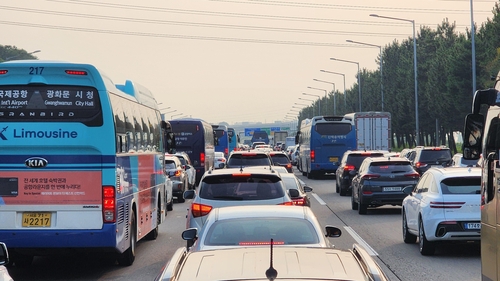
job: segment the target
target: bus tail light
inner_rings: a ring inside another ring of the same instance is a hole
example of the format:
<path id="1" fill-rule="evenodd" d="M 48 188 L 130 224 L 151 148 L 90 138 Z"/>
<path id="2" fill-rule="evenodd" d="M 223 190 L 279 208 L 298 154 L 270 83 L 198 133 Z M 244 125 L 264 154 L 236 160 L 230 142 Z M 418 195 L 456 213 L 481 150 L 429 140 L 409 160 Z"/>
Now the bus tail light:
<path id="1" fill-rule="evenodd" d="M 228 148 L 226 148 L 224 149 L 224 153 L 227 157 L 229 150 L 228 152 Z"/>
<path id="2" fill-rule="evenodd" d="M 7 74 L 8 70 L 4 70 L 0 69 L 0 75 L 2 75 Z"/>
<path id="3" fill-rule="evenodd" d="M 103 189 L 103 203 L 102 201 L 103 209 L 103 221 L 106 222 L 111 223 L 116 221 L 115 212 L 116 214 L 116 207 L 115 188 L 112 186 L 104 186 Z"/>
<path id="4" fill-rule="evenodd" d="M 87 72 L 86 71 L 74 70 L 65 70 L 66 74 L 73 75 L 83 75 L 83 76 L 87 75 Z"/>
<path id="5" fill-rule="evenodd" d="M 314 162 L 315 158 L 315 151 L 313 150 L 311 150 L 310 153 L 311 162 Z"/>
<path id="6" fill-rule="evenodd" d="M 193 203 L 191 206 L 191 212 L 194 218 L 198 217 L 205 216 L 209 214 L 213 207 L 211 206 L 197 203 Z"/>
<path id="7" fill-rule="evenodd" d="M 202 152 L 200 154 L 200 162 L 201 166 L 204 166 L 205 160 L 205 154 L 206 153 Z"/>

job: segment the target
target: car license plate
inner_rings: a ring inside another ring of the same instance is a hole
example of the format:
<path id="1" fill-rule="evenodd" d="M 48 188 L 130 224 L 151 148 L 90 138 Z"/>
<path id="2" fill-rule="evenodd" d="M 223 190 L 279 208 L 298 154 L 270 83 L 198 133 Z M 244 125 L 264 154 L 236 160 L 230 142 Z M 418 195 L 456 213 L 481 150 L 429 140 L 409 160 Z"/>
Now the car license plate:
<path id="1" fill-rule="evenodd" d="M 338 162 L 338 157 L 329 157 L 329 161 L 332 162 Z"/>
<path id="2" fill-rule="evenodd" d="M 464 225 L 465 229 L 479 229 L 481 228 L 481 224 L 479 223 L 465 223 Z"/>
<path id="3" fill-rule="evenodd" d="M 383 191 L 390 191 L 388 192 L 393 191 L 400 191 L 403 189 L 400 187 L 383 187 Z"/>
<path id="4" fill-rule="evenodd" d="M 24 212 L 22 218 L 22 227 L 50 227 L 51 223 L 51 213 L 49 212 Z"/>

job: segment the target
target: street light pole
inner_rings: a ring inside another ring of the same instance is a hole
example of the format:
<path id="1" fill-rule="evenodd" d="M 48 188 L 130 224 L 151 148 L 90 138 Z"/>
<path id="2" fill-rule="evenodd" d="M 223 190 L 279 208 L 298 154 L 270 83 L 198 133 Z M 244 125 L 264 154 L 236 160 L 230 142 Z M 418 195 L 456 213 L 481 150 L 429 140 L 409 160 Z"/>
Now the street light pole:
<path id="1" fill-rule="evenodd" d="M 384 101 L 383 82 L 383 74 L 382 51 L 382 47 L 383 46 L 366 43 L 350 40 L 346 40 L 346 42 L 352 43 L 369 46 L 379 48 L 380 54 L 380 76 L 381 94 L 381 111 L 384 111 Z"/>
<path id="2" fill-rule="evenodd" d="M 358 70 L 358 86 L 359 98 L 358 96 L 359 102 L 359 110 L 361 113 L 362 109 L 361 94 L 360 76 L 360 69 L 359 62 L 357 62 L 345 60 L 333 58 L 329 58 L 332 60 L 335 60 L 344 62 L 357 64 Z"/>
<path id="3" fill-rule="evenodd" d="M 333 74 L 341 75 L 343 76 L 343 80 L 344 90 L 343 92 L 344 96 L 345 108 L 347 107 L 346 100 L 345 81 L 345 74 L 341 73 L 334 72 L 323 70 L 319 70 L 322 72 Z"/>
<path id="4" fill-rule="evenodd" d="M 325 92 L 325 105 L 327 105 L 327 90 L 318 88 L 316 88 L 308 86 L 309 89 L 311 89 L 323 91 Z M 325 109 L 324 113 L 325 111 L 325 115 L 327 110 Z M 318 114 L 321 115 L 321 113 Z M 321 99 L 320 97 L 319 100 Z M 327 106 L 326 107 L 327 109 Z"/>
<path id="5" fill-rule="evenodd" d="M 314 103 L 314 100 L 306 99 L 302 98 L 298 98 L 301 100 L 310 101 Z M 312 112 L 313 118 L 315 114 L 314 113 L 314 106 L 310 106 L 312 107 Z"/>
<path id="6" fill-rule="evenodd" d="M 321 115 L 321 101 L 320 103 L 321 96 L 317 95 L 310 94 L 306 93 L 301 93 L 304 95 L 306 95 L 316 97 L 318 98 L 318 108 L 319 110 L 318 115 Z M 308 88 L 310 88 L 309 86 Z"/>
<path id="7" fill-rule="evenodd" d="M 370 16 L 381 18 L 396 20 L 402 21 L 411 22 L 413 27 L 413 38 L 414 66 L 414 81 L 415 103 L 415 115 L 416 133 L 415 131 L 416 137 L 416 145 L 418 146 L 420 142 L 419 127 L 418 106 L 418 90 L 417 69 L 417 57 L 416 42 L 415 25 L 415 21 L 401 18 L 397 18 L 377 15 L 378 14 L 370 14 Z"/>
<path id="8" fill-rule="evenodd" d="M 336 102 L 335 87 L 335 83 L 317 79 L 313 79 L 314 81 L 326 83 L 331 84 L 333 85 L 332 96 L 333 94 L 334 108 L 334 113 L 332 114 L 336 115 Z M 325 94 L 325 99 L 326 97 L 326 92 Z"/>

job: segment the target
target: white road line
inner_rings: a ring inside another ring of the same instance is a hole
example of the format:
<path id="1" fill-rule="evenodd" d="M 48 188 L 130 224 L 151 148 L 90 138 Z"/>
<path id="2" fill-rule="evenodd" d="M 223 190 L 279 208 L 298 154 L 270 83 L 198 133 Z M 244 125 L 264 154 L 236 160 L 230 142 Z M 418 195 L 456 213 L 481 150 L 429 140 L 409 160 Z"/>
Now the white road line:
<path id="1" fill-rule="evenodd" d="M 378 256 L 378 253 L 367 243 L 350 227 L 348 226 L 344 226 L 344 228 L 357 242 L 359 244 L 364 247 L 366 251 L 371 255 L 369 256 Z"/>
<path id="2" fill-rule="evenodd" d="M 314 198 L 321 204 L 319 205 L 326 205 L 326 201 L 325 203 L 316 193 L 311 193 Z"/>

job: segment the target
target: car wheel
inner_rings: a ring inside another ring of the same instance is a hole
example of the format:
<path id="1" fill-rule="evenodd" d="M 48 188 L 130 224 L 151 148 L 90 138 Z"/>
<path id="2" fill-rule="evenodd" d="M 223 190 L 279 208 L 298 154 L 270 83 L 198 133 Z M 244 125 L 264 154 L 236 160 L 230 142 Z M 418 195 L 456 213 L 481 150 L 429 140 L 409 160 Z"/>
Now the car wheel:
<path id="1" fill-rule="evenodd" d="M 347 190 L 341 187 L 343 186 L 340 186 L 340 187 L 340 191 L 339 195 L 342 196 L 346 196 L 347 192 Z"/>
<path id="2" fill-rule="evenodd" d="M 306 175 L 307 173 L 307 178 L 310 179 L 314 178 L 313 177 L 312 172 L 307 172 Z"/>
<path id="3" fill-rule="evenodd" d="M 339 185 L 337 179 L 336 180 L 336 193 L 339 193 Z"/>
<path id="4" fill-rule="evenodd" d="M 355 202 L 354 195 L 355 194 L 351 194 L 351 206 L 352 210 L 358 210 L 359 207 L 357 202 Z"/>
<path id="5" fill-rule="evenodd" d="M 417 236 L 409 232 L 408 228 L 406 215 L 404 210 L 403 208 L 402 215 L 402 228 L 403 238 L 404 242 L 408 244 L 412 244 L 416 242 L 417 238 Z"/>
<path id="6" fill-rule="evenodd" d="M 137 236 L 137 232 L 136 217 L 135 212 L 132 213 L 130 228 L 130 246 L 126 251 L 119 255 L 118 259 L 118 263 L 123 266 L 128 266 L 132 265 L 135 259 L 135 250 L 137 241 L 136 234 Z"/>
<path id="7" fill-rule="evenodd" d="M 173 209 L 173 197 L 169 203 L 167 203 L 167 211 L 172 211 Z"/>
<path id="8" fill-rule="evenodd" d="M 358 213 L 361 215 L 363 215 L 367 213 L 367 210 L 368 204 L 362 204 L 361 201 L 361 195 L 360 197 L 358 192 Z"/>
<path id="9" fill-rule="evenodd" d="M 435 245 L 434 243 L 427 240 L 426 237 L 422 219 L 420 219 L 419 226 L 419 249 L 421 254 L 425 256 L 433 255 L 435 251 Z"/>

